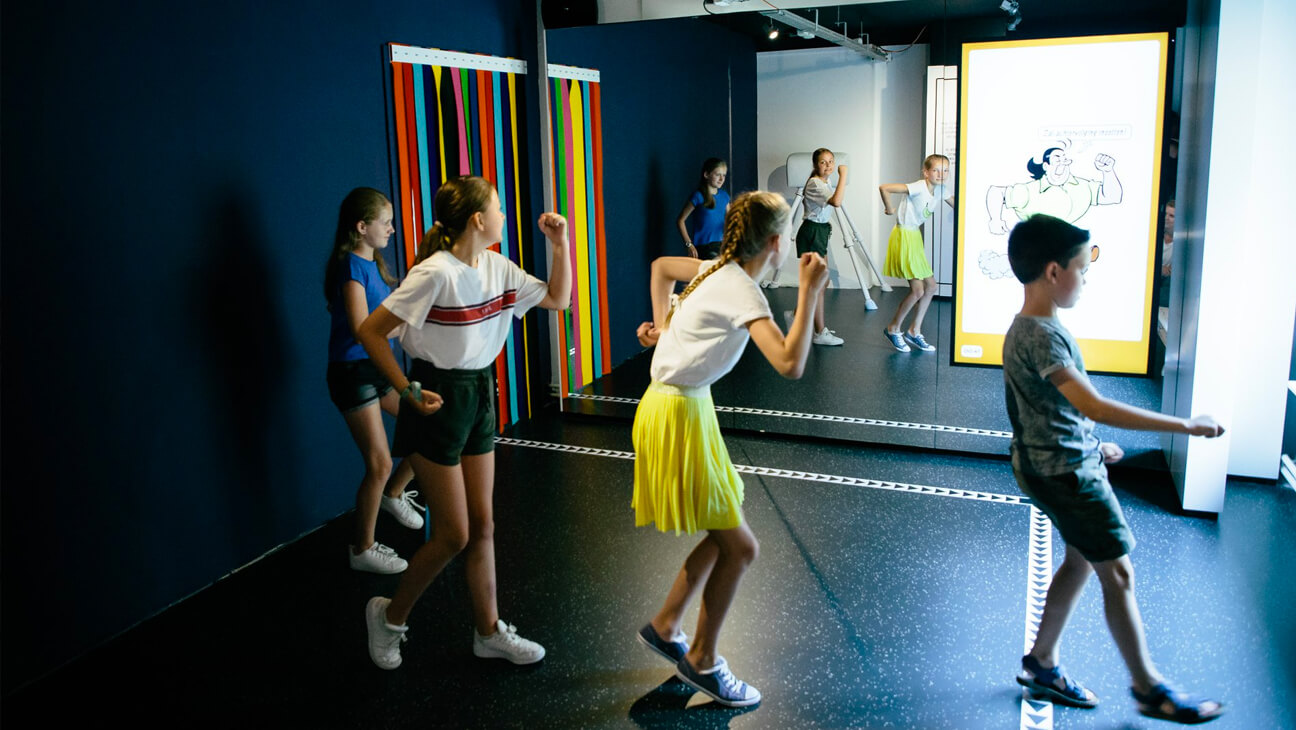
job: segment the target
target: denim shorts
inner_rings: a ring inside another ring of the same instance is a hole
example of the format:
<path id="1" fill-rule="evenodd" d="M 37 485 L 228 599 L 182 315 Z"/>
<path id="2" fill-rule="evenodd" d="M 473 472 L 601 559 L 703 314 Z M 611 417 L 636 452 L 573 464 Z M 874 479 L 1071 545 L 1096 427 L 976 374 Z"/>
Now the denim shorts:
<path id="1" fill-rule="evenodd" d="M 326 376 L 330 397 L 333 402 L 342 413 L 348 413 L 365 407 L 375 403 L 393 387 L 381 374 L 369 358 L 356 360 L 333 362 L 329 362 Z"/>
<path id="2" fill-rule="evenodd" d="M 1091 563 L 1116 559 L 1129 553 L 1136 543 L 1107 478 L 1107 471 L 1099 454 L 1086 459 L 1075 471 L 1053 476 L 1041 476 L 1023 472 L 1014 463 L 1014 474 L 1021 489 L 1053 522 L 1067 544 L 1074 547 Z"/>
<path id="3" fill-rule="evenodd" d="M 393 456 L 402 457 L 417 453 L 435 463 L 447 466 L 458 465 L 462 455 L 478 455 L 493 452 L 497 426 L 494 405 L 494 364 L 478 370 L 442 370 L 423 360 L 415 359 L 409 373 L 410 380 L 420 382 L 422 390 L 434 392 L 442 397 L 442 406 L 430 415 L 420 414 L 406 399 L 402 399 L 397 419 L 392 450 Z"/>

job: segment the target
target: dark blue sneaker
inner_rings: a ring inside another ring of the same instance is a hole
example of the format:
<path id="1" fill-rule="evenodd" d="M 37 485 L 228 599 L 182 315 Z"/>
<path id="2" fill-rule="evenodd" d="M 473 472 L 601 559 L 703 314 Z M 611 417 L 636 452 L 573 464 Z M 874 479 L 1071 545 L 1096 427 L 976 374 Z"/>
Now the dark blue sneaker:
<path id="1" fill-rule="evenodd" d="M 717 665 L 707 670 L 700 671 L 693 668 L 686 658 L 681 658 L 677 664 L 676 676 L 687 684 L 709 696 L 720 704 L 731 707 L 747 707 L 761 702 L 761 694 L 757 689 L 736 678 L 729 669 L 726 660 L 722 657 L 717 657 L 718 661 Z"/>
<path id="2" fill-rule="evenodd" d="M 884 334 L 892 346 L 899 352 L 910 352 L 910 347 L 906 343 L 900 333 L 892 333 L 884 327 Z"/>
<path id="3" fill-rule="evenodd" d="M 922 334 L 912 334 L 905 332 L 902 337 L 908 344 L 922 351 L 927 352 L 935 351 L 936 347 L 928 343 L 925 339 Z"/>
<path id="4" fill-rule="evenodd" d="M 1028 689 L 1035 695 L 1062 704 L 1087 709 L 1096 707 L 1099 699 L 1093 692 L 1077 684 L 1070 679 L 1061 665 L 1045 669 L 1035 657 L 1028 654 L 1022 657 L 1022 674 L 1017 677 L 1017 682 Z"/>
<path id="5" fill-rule="evenodd" d="M 671 663 L 676 665 L 690 649 L 685 637 L 678 641 L 668 641 L 664 639 L 656 632 L 650 622 L 640 629 L 637 635 L 638 640 L 645 646 Z"/>

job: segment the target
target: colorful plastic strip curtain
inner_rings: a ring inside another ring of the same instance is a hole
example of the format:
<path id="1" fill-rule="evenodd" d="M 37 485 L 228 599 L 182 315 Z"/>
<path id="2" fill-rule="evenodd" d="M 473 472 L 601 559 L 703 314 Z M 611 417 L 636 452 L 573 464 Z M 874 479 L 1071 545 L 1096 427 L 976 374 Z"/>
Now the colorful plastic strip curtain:
<path id="1" fill-rule="evenodd" d="M 524 147 L 526 132 L 524 85 L 525 63 L 517 60 L 391 44 L 399 190 L 396 195 L 405 271 L 413 266 L 419 240 L 434 221 L 433 200 L 438 186 L 452 176 L 479 175 L 495 184 L 506 218 L 501 241 L 494 248 L 532 274 L 536 263 L 528 260 L 526 237 L 534 228 L 525 224 L 529 210 L 521 198 L 529 184 L 528 156 Z M 542 372 L 537 359 L 544 356 L 544 347 L 536 331 L 536 313 L 512 322 L 513 330 L 496 362 L 499 428 L 529 416 L 545 392 L 543 384 L 532 383 L 532 373 Z"/>
<path id="2" fill-rule="evenodd" d="M 570 240 L 569 251 L 573 276 L 573 294 L 571 308 L 560 315 L 558 329 L 560 388 L 565 393 L 579 390 L 611 369 L 608 323 L 606 252 L 603 218 L 601 125 L 599 76 L 597 71 L 550 64 L 549 68 L 550 82 L 550 120 L 553 143 L 555 202 L 557 210 L 568 219 Z"/>

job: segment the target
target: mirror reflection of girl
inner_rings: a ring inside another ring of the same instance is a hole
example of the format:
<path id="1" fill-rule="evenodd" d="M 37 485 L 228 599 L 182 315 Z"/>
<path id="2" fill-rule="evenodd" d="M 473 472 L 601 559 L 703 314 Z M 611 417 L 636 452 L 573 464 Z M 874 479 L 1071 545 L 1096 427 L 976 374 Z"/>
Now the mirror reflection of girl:
<path id="1" fill-rule="evenodd" d="M 758 554 L 758 542 L 742 516 L 743 483 L 727 454 L 708 387 L 734 367 L 750 338 L 779 373 L 791 379 L 801 377 L 810 347 L 810 324 L 827 278 L 827 265 L 817 253 L 807 253 L 800 258 L 798 309 L 786 337 L 772 319 L 768 303 L 757 282 L 768 267 L 778 268 L 791 247 L 785 236 L 791 212 L 783 197 L 769 192 L 747 192 L 737 197 L 727 215 L 720 259 L 700 262 L 686 257 L 661 257 L 652 264 L 651 287 L 654 321 L 641 324 L 637 333 L 643 346 L 656 345 L 651 367 L 652 382 L 637 408 L 632 433 L 636 456 L 633 505 L 637 527 L 655 523 L 658 530 L 707 534 L 687 557 L 659 612 L 639 631 L 639 641 L 676 666 L 677 677 L 726 706 L 749 706 L 761 701 L 760 691 L 735 677 L 718 651 L 718 635 L 745 571 Z M 702 604 L 692 646 L 680 629 L 685 609 L 700 592 Z M 669 301 L 676 282 L 690 282 L 669 312 Z"/>
<path id="2" fill-rule="evenodd" d="M 936 212 L 942 199 L 952 207 L 954 198 L 944 183 L 949 171 L 948 157 L 933 154 L 927 157 L 923 164 L 923 178 L 912 183 L 882 184 L 879 188 L 886 215 L 897 214 L 897 221 L 889 237 L 887 255 L 883 275 L 907 279 L 910 286 L 909 292 L 899 305 L 891 321 L 883 331 L 894 349 L 908 353 L 912 347 L 928 352 L 937 349 L 926 341 L 921 331 L 923 319 L 937 290 L 932 268 L 925 255 L 923 237 L 920 227 Z M 908 329 L 903 329 L 904 318 L 914 309 L 914 317 Z M 905 195 L 894 210 L 891 204 L 891 195 Z"/>
<path id="3" fill-rule="evenodd" d="M 836 165 L 832 151 L 819 147 L 812 155 L 813 170 L 803 189 L 803 221 L 796 235 L 796 248 L 798 256 L 813 252 L 826 259 L 832 228 L 829 220 L 835 207 L 840 207 L 845 193 L 848 175 L 848 165 Z M 815 313 L 812 343 L 818 345 L 833 346 L 842 345 L 844 341 L 826 327 L 824 308 L 824 290 L 820 289 Z M 835 189 L 829 185 L 829 178 L 835 169 L 838 174 L 838 183 Z"/>
<path id="4" fill-rule="evenodd" d="M 473 654 L 483 658 L 502 658 L 519 665 L 542 660 L 545 648 L 518 635 L 515 628 L 500 619 L 497 606 L 493 530 L 494 442 L 496 426 L 493 371 L 515 317 L 519 318 L 533 306 L 560 311 L 569 305 L 571 287 L 566 246 L 567 222 L 555 213 L 543 213 L 537 221 L 553 250 L 549 283 L 539 280 L 488 247 L 501 240 L 504 218 L 496 189 L 481 177 L 459 177 L 441 184 L 434 201 L 435 220 L 419 246 L 418 259 L 402 285 L 360 325 L 359 340 L 402 399 L 392 451 L 408 459 L 431 510 L 432 538 L 414 553 L 393 598 L 373 597 L 365 608 L 370 657 L 382 669 L 394 669 L 401 664 L 400 645 L 406 638 L 406 623 L 416 601 L 456 554 L 463 552 L 474 623 Z M 385 334 L 400 327 L 402 348 L 414 358 L 408 379 L 386 345 Z"/>
<path id="5" fill-rule="evenodd" d="M 723 188 L 727 173 L 727 165 L 723 159 L 709 157 L 703 164 L 697 188 L 686 203 L 677 220 L 677 226 L 690 256 L 694 258 L 713 259 L 719 255 L 724 228 L 724 218 L 730 203 L 729 195 Z"/>
<path id="6" fill-rule="evenodd" d="M 393 234 L 393 208 L 386 195 L 372 188 L 357 188 L 349 193 L 340 206 L 333 248 L 326 265 L 324 291 L 331 317 L 327 379 L 331 399 L 341 413 L 364 460 L 365 474 L 357 491 L 354 536 L 349 555 L 351 569 L 386 574 L 402 572 L 408 564 L 391 549 L 374 540 L 378 511 L 387 511 L 406 528 L 421 529 L 424 521 L 417 511 L 424 508 L 412 499 L 418 492 L 404 491 L 414 475 L 407 460 L 394 469 L 382 416 L 384 411 L 395 417 L 400 399 L 355 337 L 363 320 L 390 294 L 394 281 L 381 254 Z"/>

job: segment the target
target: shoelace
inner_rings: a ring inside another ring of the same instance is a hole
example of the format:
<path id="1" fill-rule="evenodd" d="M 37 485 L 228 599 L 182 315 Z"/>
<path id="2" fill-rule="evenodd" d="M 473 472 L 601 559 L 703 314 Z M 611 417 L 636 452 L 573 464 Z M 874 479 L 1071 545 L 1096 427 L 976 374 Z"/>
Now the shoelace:
<path id="1" fill-rule="evenodd" d="M 375 542 L 372 549 L 379 554 L 395 557 L 397 556 L 397 552 L 393 549 L 380 543 Z"/>
<path id="2" fill-rule="evenodd" d="M 724 666 L 716 672 L 720 681 L 727 693 L 733 696 L 740 696 L 744 694 L 741 690 L 745 683 L 735 677 L 728 667 Z"/>
<path id="3" fill-rule="evenodd" d="M 404 502 L 407 507 L 420 511 L 426 511 L 426 507 L 414 501 L 412 499 L 420 493 L 416 490 L 403 492 L 401 496 L 397 498 L 399 501 Z"/>

